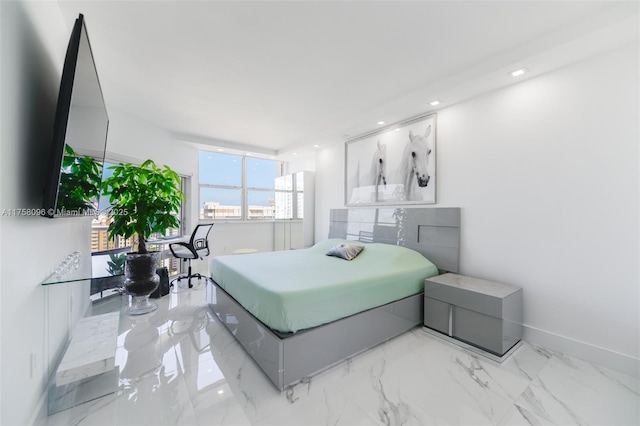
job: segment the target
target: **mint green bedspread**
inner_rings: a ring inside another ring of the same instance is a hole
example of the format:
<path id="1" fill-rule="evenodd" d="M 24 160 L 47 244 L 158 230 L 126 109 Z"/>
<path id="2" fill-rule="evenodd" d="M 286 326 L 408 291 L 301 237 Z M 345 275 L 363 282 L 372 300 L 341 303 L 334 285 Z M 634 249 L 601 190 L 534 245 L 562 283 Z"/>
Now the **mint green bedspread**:
<path id="1" fill-rule="evenodd" d="M 344 317 L 422 292 L 425 278 L 439 274 L 436 266 L 417 252 L 403 247 L 373 243 L 359 243 L 366 246 L 358 257 L 350 261 L 324 255 L 330 248 L 344 241 L 334 239 L 323 241 L 308 249 L 213 257 L 210 263 L 210 273 L 213 280 L 255 317 L 272 329 L 284 332 L 294 332 L 334 321 Z"/>

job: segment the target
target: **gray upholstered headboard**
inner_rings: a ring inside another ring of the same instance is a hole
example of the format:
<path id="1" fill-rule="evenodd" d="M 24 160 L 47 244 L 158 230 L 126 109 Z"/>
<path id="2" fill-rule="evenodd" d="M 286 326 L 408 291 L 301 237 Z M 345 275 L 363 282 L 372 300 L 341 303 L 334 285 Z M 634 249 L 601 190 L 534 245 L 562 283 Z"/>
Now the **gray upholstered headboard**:
<path id="1" fill-rule="evenodd" d="M 373 208 L 331 209 L 330 214 L 330 223 L 329 238 L 338 238 L 368 242 L 376 242 L 404 246 L 420 252 L 442 271 L 459 272 L 460 209 L 452 208 L 436 207 L 438 208 Z"/>

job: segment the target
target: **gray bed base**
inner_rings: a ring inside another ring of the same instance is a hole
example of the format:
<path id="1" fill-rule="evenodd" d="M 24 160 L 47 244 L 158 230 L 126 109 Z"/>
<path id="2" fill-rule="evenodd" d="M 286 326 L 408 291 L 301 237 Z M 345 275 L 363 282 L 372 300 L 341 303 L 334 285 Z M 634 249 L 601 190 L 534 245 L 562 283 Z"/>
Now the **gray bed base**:
<path id="1" fill-rule="evenodd" d="M 248 312 L 232 297 L 214 282 L 207 282 L 207 299 L 210 309 L 234 336 L 280 391 L 347 359 L 401 334 L 423 323 L 423 292 L 418 294 L 320 326 L 290 334 L 284 334 L 273 331 Z M 331 210 L 330 237 L 373 242 L 380 242 L 409 247 L 424 254 L 442 271 L 458 272 L 460 208 L 382 208 Z"/>
<path id="2" fill-rule="evenodd" d="M 210 308 L 280 391 L 315 374 L 409 330 L 423 322 L 423 293 L 418 294 L 332 322 L 325 325 L 286 335 L 274 332 L 250 314 L 226 292 L 210 280 L 207 285 L 207 298 Z"/>

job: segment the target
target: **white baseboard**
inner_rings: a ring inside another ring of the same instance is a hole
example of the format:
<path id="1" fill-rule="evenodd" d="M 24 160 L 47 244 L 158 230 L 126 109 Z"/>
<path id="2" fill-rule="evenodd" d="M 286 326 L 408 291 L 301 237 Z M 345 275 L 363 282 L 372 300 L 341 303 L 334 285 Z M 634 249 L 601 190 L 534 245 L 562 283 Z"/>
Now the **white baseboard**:
<path id="1" fill-rule="evenodd" d="M 640 379 L 640 359 L 604 348 L 556 334 L 530 326 L 524 324 L 523 340 L 533 344 L 563 353 L 567 355 L 587 361 L 597 365 L 601 366 L 627 374 Z"/>

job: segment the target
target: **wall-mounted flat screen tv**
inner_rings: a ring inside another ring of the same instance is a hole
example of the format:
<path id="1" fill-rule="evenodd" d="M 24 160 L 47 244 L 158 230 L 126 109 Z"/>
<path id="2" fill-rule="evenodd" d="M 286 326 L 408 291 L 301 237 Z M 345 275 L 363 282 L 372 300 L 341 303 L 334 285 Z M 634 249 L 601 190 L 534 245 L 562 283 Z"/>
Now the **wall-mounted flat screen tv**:
<path id="1" fill-rule="evenodd" d="M 101 88 L 96 69 L 83 15 L 80 14 L 75 23 L 68 46 L 63 69 L 56 111 L 48 172 L 45 184 L 43 198 L 43 215 L 49 217 L 68 217 L 92 215 L 97 213 L 109 121 Z"/>

